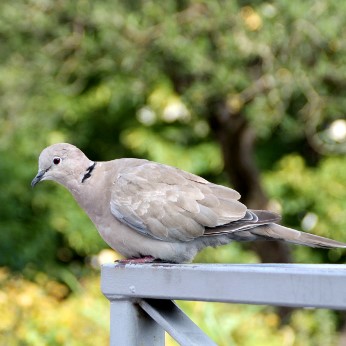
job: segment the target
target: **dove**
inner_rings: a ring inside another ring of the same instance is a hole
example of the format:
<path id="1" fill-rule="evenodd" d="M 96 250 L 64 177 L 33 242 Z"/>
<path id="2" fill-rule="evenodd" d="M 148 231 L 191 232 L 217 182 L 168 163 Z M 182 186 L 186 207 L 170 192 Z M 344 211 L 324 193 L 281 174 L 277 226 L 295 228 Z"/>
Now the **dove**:
<path id="1" fill-rule="evenodd" d="M 52 180 L 67 188 L 80 206 L 84 210 L 96 227 L 101 236 L 109 246 L 125 257 L 125 261 L 143 262 L 160 261 L 176 263 L 191 262 L 197 253 L 207 246 L 214 247 L 236 241 L 277 240 L 313 247 L 328 248 L 346 248 L 346 243 L 303 232 L 279 225 L 280 216 L 274 212 L 261 210 L 251 210 L 239 201 L 241 195 L 233 189 L 212 183 L 203 178 L 174 167 L 142 159 L 130 158 L 123 158 L 102 162 L 92 161 L 77 147 L 67 143 L 58 143 L 45 148 L 39 156 L 39 171 L 30 185 L 34 186 L 41 181 Z"/>

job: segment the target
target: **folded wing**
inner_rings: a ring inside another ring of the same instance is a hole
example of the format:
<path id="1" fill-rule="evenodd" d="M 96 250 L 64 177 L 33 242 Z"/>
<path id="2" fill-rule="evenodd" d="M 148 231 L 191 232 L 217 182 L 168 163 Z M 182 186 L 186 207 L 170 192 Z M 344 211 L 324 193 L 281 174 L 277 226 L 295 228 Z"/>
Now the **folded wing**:
<path id="1" fill-rule="evenodd" d="M 141 233 L 154 238 L 166 241 L 189 241 L 198 237 L 207 236 L 212 230 L 221 229 L 227 225 L 245 218 L 244 222 L 251 223 L 252 227 L 254 222 L 253 216 L 247 212 L 247 207 L 238 201 L 240 197 L 239 193 L 229 188 L 213 184 L 198 176 L 180 170 L 176 168 L 147 161 L 130 169 L 124 168 L 118 173 L 113 187 L 110 205 L 112 214 L 120 221 Z"/>

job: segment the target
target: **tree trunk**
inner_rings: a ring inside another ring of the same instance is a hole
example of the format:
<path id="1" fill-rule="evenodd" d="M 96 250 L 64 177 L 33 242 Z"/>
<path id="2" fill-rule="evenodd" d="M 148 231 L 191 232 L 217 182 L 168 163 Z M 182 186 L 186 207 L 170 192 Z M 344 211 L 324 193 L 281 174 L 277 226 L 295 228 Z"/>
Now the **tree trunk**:
<path id="1" fill-rule="evenodd" d="M 268 205 L 268 199 L 262 188 L 260 178 L 260 174 L 257 168 L 254 158 L 255 133 L 250 127 L 244 115 L 240 112 L 233 112 L 224 100 L 209 103 L 210 125 L 218 140 L 221 146 L 225 165 L 225 169 L 233 186 L 241 195 L 241 201 L 251 209 L 266 209 Z M 264 242 L 254 242 L 251 246 L 258 255 L 263 263 L 288 263 L 292 261 L 288 246 L 284 243 L 275 241 L 269 242 Z"/>
<path id="2" fill-rule="evenodd" d="M 210 125 L 216 136 L 220 144 L 222 151 L 225 165 L 225 169 L 234 187 L 241 195 L 241 201 L 250 208 L 255 209 L 266 209 L 268 205 L 268 199 L 261 185 L 260 174 L 257 168 L 254 158 L 255 133 L 250 127 L 244 115 L 240 112 L 232 112 L 224 101 L 213 102 L 209 105 Z M 289 248 L 286 243 L 275 241 L 259 241 L 250 243 L 250 247 L 255 251 L 263 263 L 288 263 L 292 262 L 291 254 Z M 293 309 L 289 307 L 278 307 L 278 312 L 282 324 L 287 323 Z"/>

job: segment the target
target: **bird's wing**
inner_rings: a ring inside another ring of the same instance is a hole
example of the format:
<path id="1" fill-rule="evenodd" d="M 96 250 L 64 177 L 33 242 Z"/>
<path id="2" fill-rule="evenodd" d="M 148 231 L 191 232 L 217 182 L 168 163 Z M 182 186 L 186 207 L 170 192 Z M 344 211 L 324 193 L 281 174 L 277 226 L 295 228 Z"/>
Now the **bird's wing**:
<path id="1" fill-rule="evenodd" d="M 166 241 L 189 241 L 197 237 L 203 236 L 206 228 L 213 228 L 225 225 L 241 219 L 245 216 L 247 207 L 238 201 L 240 197 L 239 193 L 229 188 L 211 183 L 200 177 L 172 167 L 144 160 L 140 165 L 134 167 L 122 168 L 118 173 L 113 186 L 110 205 L 112 214 L 120 221 L 141 233 L 154 238 Z"/>

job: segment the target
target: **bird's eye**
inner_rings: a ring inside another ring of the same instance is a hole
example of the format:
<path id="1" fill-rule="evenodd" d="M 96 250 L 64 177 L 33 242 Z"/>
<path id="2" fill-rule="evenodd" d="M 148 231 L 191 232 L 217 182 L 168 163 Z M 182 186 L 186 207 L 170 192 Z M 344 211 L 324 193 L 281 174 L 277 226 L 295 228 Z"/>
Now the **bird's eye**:
<path id="1" fill-rule="evenodd" d="M 58 165 L 61 161 L 61 158 L 59 157 L 54 157 L 53 160 L 54 165 Z"/>

